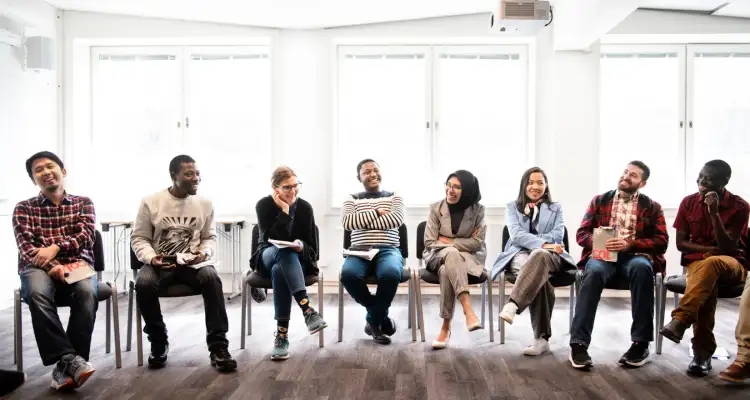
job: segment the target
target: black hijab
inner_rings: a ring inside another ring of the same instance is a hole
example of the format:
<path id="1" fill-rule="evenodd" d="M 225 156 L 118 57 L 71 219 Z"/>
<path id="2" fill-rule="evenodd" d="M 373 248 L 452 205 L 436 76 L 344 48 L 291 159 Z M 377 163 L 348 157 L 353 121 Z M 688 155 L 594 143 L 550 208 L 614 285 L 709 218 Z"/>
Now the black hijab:
<path id="1" fill-rule="evenodd" d="M 448 204 L 449 211 L 451 216 L 451 229 L 454 235 L 457 233 L 465 211 L 468 208 L 478 203 L 481 199 L 481 195 L 477 178 L 470 172 L 465 170 L 464 170 L 459 170 L 447 176 L 446 183 L 453 177 L 455 177 L 460 181 L 462 190 L 460 200 L 455 204 Z"/>

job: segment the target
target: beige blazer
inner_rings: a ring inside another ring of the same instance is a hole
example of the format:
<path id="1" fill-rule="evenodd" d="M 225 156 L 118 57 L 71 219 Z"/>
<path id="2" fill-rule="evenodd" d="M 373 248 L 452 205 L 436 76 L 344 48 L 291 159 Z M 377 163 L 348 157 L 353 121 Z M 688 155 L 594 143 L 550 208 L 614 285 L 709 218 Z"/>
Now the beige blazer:
<path id="1" fill-rule="evenodd" d="M 444 199 L 431 205 L 428 219 L 426 225 L 424 239 L 425 249 L 423 253 L 423 259 L 428 269 L 435 272 L 442 264 L 442 260 L 448 252 L 457 250 L 462 253 L 464 259 L 467 263 L 467 269 L 470 275 L 478 277 L 483 273 L 487 253 L 485 241 L 486 227 L 484 219 L 484 206 L 476 204 L 466 209 L 456 235 L 452 234 L 451 223 L 451 218 L 447 202 Z M 455 238 L 452 247 L 439 246 L 438 236 Z M 472 234 L 476 231 L 476 236 Z"/>

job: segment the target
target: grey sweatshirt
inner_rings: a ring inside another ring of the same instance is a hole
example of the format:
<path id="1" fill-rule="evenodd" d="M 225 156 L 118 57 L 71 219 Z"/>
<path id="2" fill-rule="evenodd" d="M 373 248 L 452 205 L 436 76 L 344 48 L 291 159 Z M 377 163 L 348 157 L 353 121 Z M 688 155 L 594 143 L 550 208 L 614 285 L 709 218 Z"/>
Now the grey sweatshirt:
<path id="1" fill-rule="evenodd" d="M 208 259 L 214 258 L 217 240 L 214 219 L 214 212 L 212 202 L 200 196 L 189 196 L 182 199 L 172 196 L 168 190 L 162 190 L 143 199 L 135 221 L 131 237 L 131 245 L 139 261 L 148 264 L 153 258 L 160 254 L 171 255 L 198 251 L 206 253 Z"/>

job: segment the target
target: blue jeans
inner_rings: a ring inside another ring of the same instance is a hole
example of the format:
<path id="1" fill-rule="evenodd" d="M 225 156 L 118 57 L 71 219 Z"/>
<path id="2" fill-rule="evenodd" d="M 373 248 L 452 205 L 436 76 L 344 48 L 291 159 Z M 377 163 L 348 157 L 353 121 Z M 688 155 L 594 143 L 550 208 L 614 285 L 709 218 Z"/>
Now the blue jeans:
<path id="1" fill-rule="evenodd" d="M 270 275 L 272 283 L 275 314 L 276 321 L 288 321 L 290 317 L 292 301 L 292 296 L 298 292 L 306 290 L 304 273 L 299 258 L 299 253 L 287 248 L 282 249 L 272 246 L 263 250 L 261 261 L 263 269 Z"/>
<path id="2" fill-rule="evenodd" d="M 21 298 L 29 306 L 33 329 L 43 365 L 48 366 L 58 362 L 62 356 L 69 354 L 77 354 L 88 361 L 91 341 L 98 305 L 98 281 L 96 276 L 71 284 L 54 280 L 44 270 L 34 267 L 27 267 L 20 273 L 21 285 Z M 63 329 L 57 310 L 58 305 L 69 306 L 71 311 L 68 323 L 67 331 Z"/>
<path id="3" fill-rule="evenodd" d="M 404 261 L 399 248 L 381 248 L 373 260 L 369 261 L 358 257 L 350 256 L 346 257 L 343 265 L 341 278 L 343 285 L 355 301 L 367 308 L 367 322 L 373 325 L 380 325 L 388 316 L 388 311 L 401 280 Z M 375 275 L 377 283 L 376 295 L 372 295 L 365 283 L 365 276 Z"/>
<path id="4" fill-rule="evenodd" d="M 631 294 L 632 321 L 631 330 L 631 341 L 648 342 L 653 341 L 654 329 L 653 323 L 654 303 L 654 275 L 651 261 L 646 257 L 620 254 L 617 262 L 607 262 L 593 259 L 589 259 L 585 266 L 579 291 L 571 331 L 571 344 L 580 344 L 587 347 L 590 343 L 597 307 L 606 284 L 618 279 L 626 278 Z"/>

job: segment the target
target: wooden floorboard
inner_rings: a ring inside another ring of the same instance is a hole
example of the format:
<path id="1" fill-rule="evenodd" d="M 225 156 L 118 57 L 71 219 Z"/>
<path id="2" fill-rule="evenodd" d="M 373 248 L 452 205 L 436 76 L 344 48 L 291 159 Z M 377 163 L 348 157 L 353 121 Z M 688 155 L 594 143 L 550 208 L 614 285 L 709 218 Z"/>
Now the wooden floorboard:
<path id="1" fill-rule="evenodd" d="M 496 343 L 490 343 L 487 329 L 468 333 L 459 314 L 455 321 L 448 349 L 434 352 L 429 346 L 439 330 L 438 297 L 425 294 L 426 343 L 412 342 L 407 320 L 406 296 L 398 295 L 390 314 L 398 321 L 398 331 L 389 347 L 375 344 L 363 333 L 365 311 L 346 296 L 344 342 L 337 343 L 337 301 L 335 295 L 325 295 L 325 317 L 330 326 L 326 331 L 325 349 L 318 348 L 318 338 L 307 334 L 299 311 L 294 309 L 290 329 L 291 359 L 276 363 L 268 357 L 275 329 L 272 298 L 262 304 L 253 304 L 253 335 L 248 337 L 245 351 L 239 349 L 240 313 L 239 298 L 227 304 L 230 321 L 230 350 L 240 363 L 237 373 L 221 374 L 210 367 L 205 342 L 205 330 L 202 299 L 198 297 L 161 300 L 169 331 L 171 347 L 168 367 L 155 371 L 136 366 L 135 341 L 131 352 L 123 352 L 123 369 L 114 369 L 114 355 L 104 353 L 105 319 L 103 303 L 98 313 L 91 354 L 97 373 L 74 394 L 60 394 L 49 389 L 50 367 L 41 366 L 27 307 L 23 307 L 23 340 L 25 371 L 29 377 L 28 382 L 11 395 L 10 399 L 177 399 L 399 399 L 602 399 L 645 400 L 668 399 L 750 399 L 750 390 L 723 383 L 715 376 L 732 361 L 714 360 L 712 374 L 704 379 L 686 376 L 690 331 L 680 345 L 665 341 L 662 355 L 653 354 L 653 362 L 639 369 L 624 368 L 616 362 L 629 345 L 630 300 L 625 298 L 605 298 L 600 305 L 590 350 L 595 366 L 590 372 L 574 370 L 568 363 L 569 346 L 567 298 L 559 299 L 553 318 L 552 353 L 537 357 L 525 357 L 520 353 L 531 340 L 531 330 L 528 314 L 521 315 L 506 330 L 506 344 L 499 345 L 499 332 L 495 332 Z M 734 329 L 737 318 L 738 300 L 720 300 L 717 315 L 716 333 L 718 344 L 735 354 Z M 0 310 L 0 368 L 12 368 L 13 309 Z M 127 298 L 120 297 L 122 349 L 126 346 Z M 67 321 L 68 309 L 60 309 L 62 320 Z M 144 343 L 144 358 L 148 356 L 149 344 Z M 479 296 L 472 299 L 479 312 Z"/>

